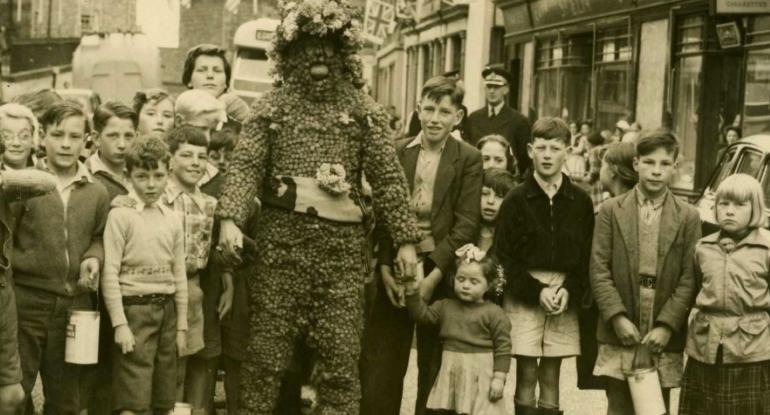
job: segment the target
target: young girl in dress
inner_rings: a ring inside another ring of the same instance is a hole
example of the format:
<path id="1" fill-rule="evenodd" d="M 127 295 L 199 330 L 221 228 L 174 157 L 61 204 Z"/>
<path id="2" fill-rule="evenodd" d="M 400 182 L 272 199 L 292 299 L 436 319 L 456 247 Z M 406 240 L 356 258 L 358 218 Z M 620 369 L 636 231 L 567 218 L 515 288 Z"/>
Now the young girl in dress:
<path id="1" fill-rule="evenodd" d="M 468 244 L 455 251 L 460 259 L 454 279 L 454 291 L 457 298 L 441 299 L 428 306 L 420 296 L 416 279 L 406 283 L 407 296 L 406 303 L 411 315 L 418 324 L 440 325 L 440 335 L 443 345 L 441 368 L 428 398 L 427 408 L 442 413 L 469 415 L 502 415 L 507 413 L 502 395 L 511 359 L 511 323 L 501 307 L 485 300 L 485 295 L 498 277 L 498 267 L 495 261 L 472 244 Z"/>
<path id="2" fill-rule="evenodd" d="M 699 290 L 687 335 L 686 352 L 689 358 L 686 365 L 678 414 L 770 414 L 770 289 L 770 232 L 763 228 L 766 224 L 764 196 L 760 183 L 750 175 L 736 174 L 725 179 L 717 189 L 715 211 L 720 230 L 699 240 L 695 255 L 695 275 Z"/>

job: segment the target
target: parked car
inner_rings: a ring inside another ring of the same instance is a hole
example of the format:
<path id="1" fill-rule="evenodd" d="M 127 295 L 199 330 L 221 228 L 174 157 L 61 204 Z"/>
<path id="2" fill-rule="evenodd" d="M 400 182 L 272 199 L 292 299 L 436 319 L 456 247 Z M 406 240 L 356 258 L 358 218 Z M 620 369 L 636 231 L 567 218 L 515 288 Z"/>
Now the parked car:
<path id="1" fill-rule="evenodd" d="M 770 207 L 770 135 L 764 134 L 750 136 L 736 141 L 727 148 L 718 163 L 705 190 L 697 202 L 697 207 L 700 213 L 703 234 L 706 235 L 718 231 L 718 227 L 715 215 L 715 193 L 720 183 L 727 177 L 733 174 L 741 173 L 748 174 L 756 178 L 762 185 L 765 197 L 765 203 Z M 770 208 L 766 212 L 770 217 Z"/>

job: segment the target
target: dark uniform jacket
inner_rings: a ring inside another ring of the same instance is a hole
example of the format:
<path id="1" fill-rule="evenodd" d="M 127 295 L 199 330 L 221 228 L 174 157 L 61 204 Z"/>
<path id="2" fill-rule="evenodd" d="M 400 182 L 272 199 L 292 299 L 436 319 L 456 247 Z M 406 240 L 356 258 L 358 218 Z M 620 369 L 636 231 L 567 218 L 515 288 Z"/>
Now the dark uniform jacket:
<path id="1" fill-rule="evenodd" d="M 523 115 L 506 104 L 504 104 L 498 114 L 493 117 L 489 117 L 489 106 L 485 106 L 469 115 L 465 124 L 466 132 L 465 138 L 471 145 L 475 146 L 481 138 L 487 135 L 494 134 L 501 135 L 507 139 L 513 149 L 519 171 L 523 173 L 531 169 L 532 165 L 527 153 L 527 144 L 530 140 L 531 130 L 529 120 Z"/>

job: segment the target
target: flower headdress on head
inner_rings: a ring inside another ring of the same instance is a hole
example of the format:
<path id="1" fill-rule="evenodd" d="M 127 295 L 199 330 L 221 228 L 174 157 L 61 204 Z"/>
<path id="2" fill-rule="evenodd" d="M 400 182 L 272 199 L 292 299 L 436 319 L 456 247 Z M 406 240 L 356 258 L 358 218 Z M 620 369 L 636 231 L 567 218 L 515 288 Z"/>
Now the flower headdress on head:
<path id="1" fill-rule="evenodd" d="M 469 244 L 464 245 L 455 251 L 455 254 L 459 259 L 463 263 L 481 262 L 486 256 L 486 252 L 480 249 L 473 244 L 469 243 Z M 492 260 L 495 265 L 495 269 L 496 275 L 494 279 L 490 284 L 490 288 L 492 288 L 495 296 L 498 298 L 502 298 L 504 288 L 505 284 L 505 280 L 502 266 L 500 265 L 492 257 Z"/>
<path id="2" fill-rule="evenodd" d="M 269 54 L 270 58 L 275 62 L 275 70 L 280 75 L 287 69 L 286 54 L 302 38 L 310 37 L 331 39 L 339 46 L 345 68 L 353 77 L 354 84 L 363 86 L 363 63 L 357 53 L 363 48 L 363 41 L 361 37 L 362 23 L 359 10 L 343 0 L 305 0 L 300 2 L 294 1 L 280 1 L 279 5 L 281 16 L 281 22 L 277 28 L 273 41 L 273 47 Z"/>

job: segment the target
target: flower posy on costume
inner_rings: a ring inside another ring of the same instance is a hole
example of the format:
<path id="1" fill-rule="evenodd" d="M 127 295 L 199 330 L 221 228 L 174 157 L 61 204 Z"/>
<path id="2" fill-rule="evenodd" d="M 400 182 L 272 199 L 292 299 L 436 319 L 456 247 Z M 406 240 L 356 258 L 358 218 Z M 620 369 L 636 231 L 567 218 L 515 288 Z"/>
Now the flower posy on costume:
<path id="1" fill-rule="evenodd" d="M 249 289 L 254 311 L 251 316 L 252 335 L 244 377 L 244 399 L 248 414 L 272 414 L 283 374 L 293 357 L 294 343 L 300 337 L 316 351 L 320 414 L 359 414 L 360 389 L 357 371 L 363 320 L 361 292 L 365 273 L 365 237 L 362 180 L 365 175 L 371 185 L 374 215 L 388 227 L 398 245 L 416 242 L 417 233 L 412 214 L 408 210 L 406 182 L 388 135 L 388 114 L 360 89 L 364 86 L 361 60 L 356 54 L 362 46 L 360 39 L 361 22 L 357 10 L 342 1 L 312 0 L 281 4 L 282 22 L 277 28 L 271 53 L 279 83 L 255 105 L 233 156 L 218 212 L 220 217 L 244 224 L 255 196 L 263 203 L 254 236 L 258 246 L 254 278 L 249 279 Z"/>

